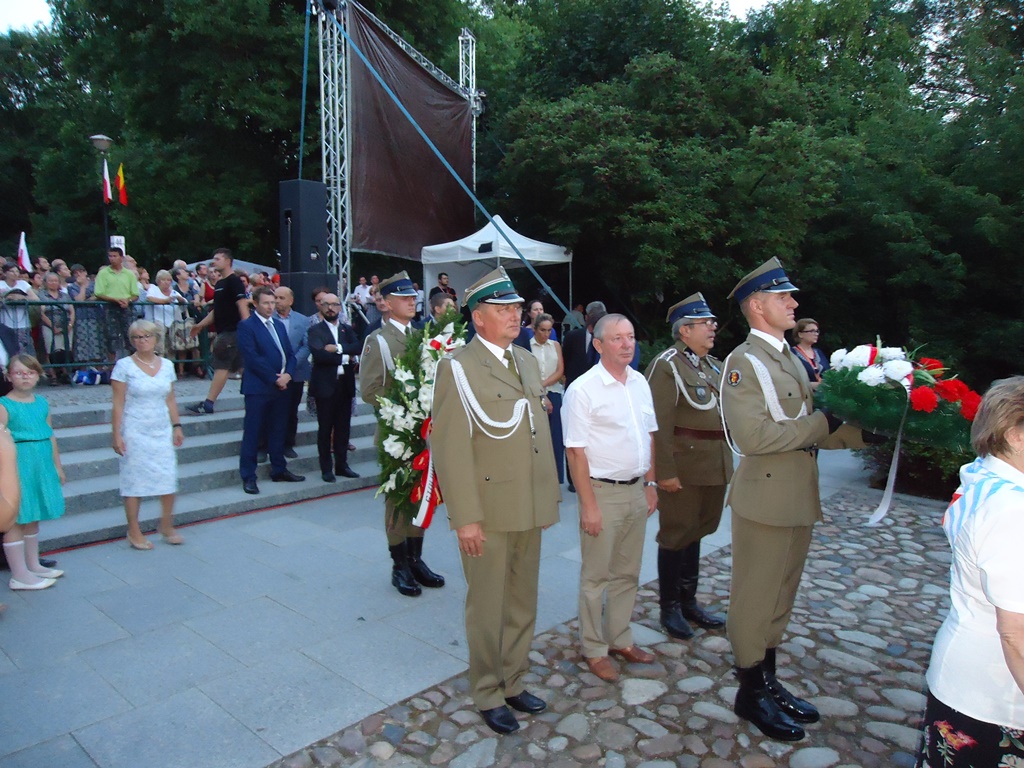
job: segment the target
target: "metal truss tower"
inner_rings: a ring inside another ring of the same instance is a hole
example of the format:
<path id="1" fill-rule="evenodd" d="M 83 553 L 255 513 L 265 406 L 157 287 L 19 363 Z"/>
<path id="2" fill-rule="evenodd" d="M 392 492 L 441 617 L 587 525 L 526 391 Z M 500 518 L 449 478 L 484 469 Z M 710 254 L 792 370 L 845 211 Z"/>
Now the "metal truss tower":
<path id="1" fill-rule="evenodd" d="M 337 25 L 345 27 L 347 15 L 346 0 L 319 0 L 312 5 L 318 18 L 320 69 L 322 176 L 327 189 L 328 269 L 337 274 L 347 290 L 351 290 L 351 212 L 348 179 L 348 170 L 352 147 L 348 101 L 350 90 L 349 70 L 350 62 L 348 42 Z M 380 20 L 364 9 L 369 18 L 407 54 L 437 80 L 469 101 L 473 112 L 473 189 L 476 181 L 476 118 L 483 112 L 482 99 L 486 94 L 476 90 L 475 61 L 476 41 L 471 32 L 464 28 L 459 36 L 460 54 L 460 83 L 456 82 Z"/>
<path id="2" fill-rule="evenodd" d="M 349 116 L 347 112 L 348 72 L 348 44 L 340 29 L 332 20 L 331 15 L 344 27 L 346 20 L 344 6 L 330 11 L 319 4 L 313 4 L 318 17 L 319 39 L 322 170 L 323 181 L 327 188 L 328 272 L 339 276 L 339 291 L 352 289 L 350 278 L 350 236 L 351 222 L 347 173 L 349 132 Z"/>

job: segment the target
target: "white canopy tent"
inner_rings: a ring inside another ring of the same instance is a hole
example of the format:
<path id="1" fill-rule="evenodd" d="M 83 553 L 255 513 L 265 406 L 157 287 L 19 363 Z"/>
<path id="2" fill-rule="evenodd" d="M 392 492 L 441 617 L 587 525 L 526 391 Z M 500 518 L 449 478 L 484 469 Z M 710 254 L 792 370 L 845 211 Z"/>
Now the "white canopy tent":
<path id="1" fill-rule="evenodd" d="M 448 273 L 450 286 L 462 297 L 464 290 L 485 274 L 499 266 L 511 269 L 525 266 L 513 249 L 491 222 L 475 233 L 456 241 L 423 247 L 421 253 L 424 275 L 424 288 L 426 297 L 437 283 L 437 275 L 442 272 Z M 493 216 L 494 221 L 530 263 L 535 265 L 570 264 L 570 287 L 569 306 L 572 307 L 571 292 L 571 274 L 572 252 L 564 247 L 532 239 L 516 232 L 498 216 Z"/>

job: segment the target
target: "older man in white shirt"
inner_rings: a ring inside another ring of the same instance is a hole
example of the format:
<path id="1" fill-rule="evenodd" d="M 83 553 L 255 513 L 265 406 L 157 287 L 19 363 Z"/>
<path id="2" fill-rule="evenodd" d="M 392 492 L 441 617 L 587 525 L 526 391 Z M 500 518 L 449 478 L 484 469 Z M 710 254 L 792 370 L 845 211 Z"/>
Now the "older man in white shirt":
<path id="1" fill-rule="evenodd" d="M 647 519 L 658 506 L 653 464 L 653 433 L 658 429 L 650 390 L 645 377 L 630 367 L 636 343 L 632 324 L 621 314 L 608 314 L 594 327 L 594 344 L 601 361 L 573 382 L 564 396 L 563 427 L 568 464 L 579 498 L 582 559 L 579 604 L 581 649 L 592 673 L 610 683 L 619 677 L 608 656 L 617 656 L 631 663 L 652 663 L 654 656 L 634 645 L 630 624 L 638 583 Z"/>

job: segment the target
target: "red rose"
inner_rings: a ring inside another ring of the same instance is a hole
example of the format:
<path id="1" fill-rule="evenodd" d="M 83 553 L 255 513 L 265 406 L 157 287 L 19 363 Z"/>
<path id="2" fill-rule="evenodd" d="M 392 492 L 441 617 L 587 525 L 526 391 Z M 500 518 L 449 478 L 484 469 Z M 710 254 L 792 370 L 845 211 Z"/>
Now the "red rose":
<path id="1" fill-rule="evenodd" d="M 938 396 L 934 390 L 928 387 L 922 386 L 913 388 L 910 393 L 910 403 L 912 408 L 917 411 L 932 412 L 938 407 Z"/>
<path id="2" fill-rule="evenodd" d="M 934 388 L 938 395 L 948 402 L 960 402 L 963 398 L 971 390 L 961 380 L 957 379 L 935 381 Z"/>
<path id="3" fill-rule="evenodd" d="M 960 412 L 963 417 L 969 421 L 973 421 L 982 400 L 981 396 L 975 392 L 968 390 L 961 399 L 961 403 Z"/>

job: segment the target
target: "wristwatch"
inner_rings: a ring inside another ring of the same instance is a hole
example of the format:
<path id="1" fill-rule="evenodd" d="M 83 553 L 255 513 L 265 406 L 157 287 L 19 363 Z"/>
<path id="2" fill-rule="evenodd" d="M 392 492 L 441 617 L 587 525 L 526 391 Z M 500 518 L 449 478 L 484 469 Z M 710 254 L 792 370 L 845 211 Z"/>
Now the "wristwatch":
<path id="1" fill-rule="evenodd" d="M 645 488 L 650 487 L 657 487 L 657 482 L 655 481 L 644 481 L 644 483 L 643 484 Z"/>

